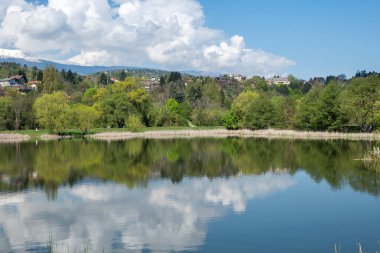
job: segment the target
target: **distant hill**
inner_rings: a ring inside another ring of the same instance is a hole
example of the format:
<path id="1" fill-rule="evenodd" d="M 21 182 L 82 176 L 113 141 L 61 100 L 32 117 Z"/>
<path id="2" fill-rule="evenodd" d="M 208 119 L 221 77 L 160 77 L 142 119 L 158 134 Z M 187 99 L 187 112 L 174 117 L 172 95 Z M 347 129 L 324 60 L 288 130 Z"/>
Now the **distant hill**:
<path id="1" fill-rule="evenodd" d="M 131 66 L 87 66 L 70 63 L 53 61 L 46 60 L 37 58 L 30 54 L 24 52 L 20 50 L 16 50 L 0 49 L 0 62 L 13 62 L 18 63 L 22 65 L 26 65 L 29 67 L 33 67 L 35 66 L 40 69 L 44 69 L 48 65 L 54 65 L 60 72 L 63 68 L 66 71 L 70 70 L 77 73 L 81 75 L 88 75 L 106 71 L 113 71 L 122 69 L 129 70 L 137 70 L 151 72 L 161 72 L 166 73 L 170 71 L 167 71 L 158 69 L 146 68 Z M 188 70 L 190 71 L 180 71 L 181 73 L 190 75 L 199 76 L 218 76 L 220 73 L 216 73 Z"/>

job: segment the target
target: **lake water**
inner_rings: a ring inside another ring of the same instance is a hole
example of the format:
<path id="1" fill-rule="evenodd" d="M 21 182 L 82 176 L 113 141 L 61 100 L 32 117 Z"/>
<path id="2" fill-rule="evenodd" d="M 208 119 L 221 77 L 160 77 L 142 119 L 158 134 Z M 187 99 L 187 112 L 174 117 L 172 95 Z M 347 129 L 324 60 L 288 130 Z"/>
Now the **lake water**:
<path id="1" fill-rule="evenodd" d="M 55 252 L 83 252 L 85 247 L 90 252 L 265 252 L 319 253 L 334 252 L 335 243 L 342 253 L 358 252 L 358 241 L 362 244 L 363 252 L 380 252 L 380 171 L 375 165 L 353 160 L 361 157 L 379 143 L 338 141 L 296 141 L 228 138 L 224 139 L 163 140 L 147 140 L 139 139 L 111 142 L 72 140 L 10 144 L 0 144 L 0 252 L 48 252 L 52 243 Z"/>

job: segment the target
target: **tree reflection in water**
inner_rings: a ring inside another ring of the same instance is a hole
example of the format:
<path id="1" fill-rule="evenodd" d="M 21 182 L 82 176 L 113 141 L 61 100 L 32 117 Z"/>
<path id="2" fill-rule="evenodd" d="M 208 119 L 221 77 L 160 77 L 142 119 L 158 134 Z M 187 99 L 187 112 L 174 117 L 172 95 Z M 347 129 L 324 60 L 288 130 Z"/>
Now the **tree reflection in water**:
<path id="1" fill-rule="evenodd" d="M 108 142 L 71 140 L 38 143 L 0 144 L 0 173 L 2 180 L 0 187 L 0 191 L 15 191 L 30 187 L 43 187 L 50 197 L 54 197 L 59 186 L 68 184 L 72 186 L 84 177 L 113 181 L 125 184 L 130 188 L 147 185 L 152 178 L 168 178 L 175 183 L 181 182 L 184 177 L 201 177 L 205 176 L 209 178 L 228 177 L 240 174 L 247 175 L 259 175 L 268 171 L 285 170 L 291 174 L 301 171 L 306 171 L 317 183 L 325 179 L 334 189 L 339 189 L 347 184 L 355 190 L 369 193 L 376 196 L 380 195 L 380 174 L 375 170 L 367 169 L 362 162 L 353 160 L 361 157 L 376 144 L 367 142 L 329 141 L 299 141 L 227 138 L 229 139 L 157 140 L 136 139 L 125 141 Z"/>
<path id="2" fill-rule="evenodd" d="M 83 233 L 88 238 L 90 251 L 100 252 L 104 246 L 105 252 L 146 251 L 161 251 L 165 252 L 197 249 L 205 243 L 207 232 L 208 221 L 226 216 L 229 210 L 238 213 L 246 213 L 248 201 L 256 198 L 267 197 L 297 186 L 295 174 L 300 171 L 307 174 L 316 182 L 326 181 L 333 189 L 340 189 L 346 186 L 375 196 L 379 195 L 379 176 L 376 170 L 367 169 L 362 162 L 352 160 L 362 157 L 375 143 L 338 141 L 299 141 L 226 138 L 228 139 L 156 140 L 137 139 L 113 142 L 69 140 L 36 143 L 0 144 L 0 252 L 20 252 L 29 251 L 42 252 L 47 246 L 46 242 L 51 235 L 61 245 L 70 246 L 72 251 L 83 247 Z M 279 206 L 284 208 L 280 201 Z"/>

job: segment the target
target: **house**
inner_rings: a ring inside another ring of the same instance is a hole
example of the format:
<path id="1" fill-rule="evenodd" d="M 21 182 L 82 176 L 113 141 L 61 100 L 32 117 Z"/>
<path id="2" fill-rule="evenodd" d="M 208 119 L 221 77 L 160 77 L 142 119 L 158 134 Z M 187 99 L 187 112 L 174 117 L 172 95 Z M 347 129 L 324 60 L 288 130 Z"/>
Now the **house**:
<path id="1" fill-rule="evenodd" d="M 148 79 L 152 82 L 156 82 L 157 80 L 157 78 L 155 77 L 151 77 Z"/>
<path id="2" fill-rule="evenodd" d="M 275 77 L 271 78 L 266 80 L 266 81 L 268 85 L 289 85 L 290 83 L 289 79 L 286 77 Z"/>
<path id="3" fill-rule="evenodd" d="M 153 81 L 149 81 L 151 80 L 144 82 L 143 84 L 145 89 L 149 92 L 151 92 L 158 87 L 159 87 L 159 82 Z"/>
<path id="4" fill-rule="evenodd" d="M 16 75 L 8 78 L 2 79 L 0 81 L 0 87 L 17 87 L 25 84 L 25 80 L 24 76 L 20 75 Z"/>
<path id="5" fill-rule="evenodd" d="M 228 84 L 228 82 L 227 78 L 223 76 L 218 76 L 220 77 L 216 77 L 215 79 L 219 86 L 224 87 Z"/>
<path id="6" fill-rule="evenodd" d="M 230 78 L 232 78 L 237 81 L 240 82 L 242 82 L 245 78 L 245 77 L 239 74 L 233 74 L 235 75 L 230 75 Z"/>
<path id="7" fill-rule="evenodd" d="M 36 90 L 37 90 L 40 85 L 41 87 L 42 82 L 40 81 L 30 81 L 27 83 L 25 84 L 31 88 L 31 89 Z"/>
<path id="8" fill-rule="evenodd" d="M 113 78 L 110 78 L 111 83 L 117 83 L 121 81 L 117 79 L 112 77 Z"/>

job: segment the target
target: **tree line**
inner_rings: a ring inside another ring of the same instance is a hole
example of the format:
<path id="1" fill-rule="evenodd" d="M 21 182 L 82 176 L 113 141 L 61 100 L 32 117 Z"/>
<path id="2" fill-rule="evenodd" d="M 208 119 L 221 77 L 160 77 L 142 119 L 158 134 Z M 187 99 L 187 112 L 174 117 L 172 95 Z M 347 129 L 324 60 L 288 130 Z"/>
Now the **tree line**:
<path id="1" fill-rule="evenodd" d="M 0 75 L 21 74 L 30 80 L 40 79 L 43 83 L 37 90 L 26 93 L 20 93 L 11 89 L 0 89 L 0 130 L 27 129 L 45 129 L 58 134 L 65 129 L 79 129 L 84 133 L 93 128 L 127 128 L 134 130 L 144 127 L 163 126 L 224 126 L 228 129 L 263 129 L 270 128 L 321 131 L 371 132 L 380 127 L 380 99 L 379 95 L 380 77 L 376 72 L 358 71 L 355 76 L 348 80 L 344 75 L 313 78 L 306 82 L 289 75 L 290 85 L 268 85 L 264 78 L 256 76 L 240 82 L 228 76 L 223 76 L 216 78 L 208 77 L 184 76 L 180 72 L 161 73 L 156 82 L 151 83 L 139 71 L 139 76 L 133 76 L 123 70 L 106 73 L 99 73 L 93 78 L 87 78 L 70 71 L 59 71 L 50 65 L 43 70 L 8 63 L 0 65 Z M 111 82 L 110 77 L 116 77 L 123 80 L 119 82 Z"/>
<path id="2" fill-rule="evenodd" d="M 312 86 L 310 90 L 305 94 L 300 96 L 284 96 L 253 90 L 247 90 L 242 92 L 235 98 L 229 111 L 225 114 L 223 119 L 225 126 L 229 129 L 239 129 L 243 128 L 254 129 L 276 128 L 283 129 L 292 129 L 312 131 L 333 131 L 356 132 L 371 132 L 380 127 L 380 99 L 379 95 L 380 79 L 378 73 L 364 77 L 355 77 L 347 81 L 342 83 L 337 80 L 333 80 L 325 85 L 320 85 Z"/>

